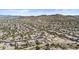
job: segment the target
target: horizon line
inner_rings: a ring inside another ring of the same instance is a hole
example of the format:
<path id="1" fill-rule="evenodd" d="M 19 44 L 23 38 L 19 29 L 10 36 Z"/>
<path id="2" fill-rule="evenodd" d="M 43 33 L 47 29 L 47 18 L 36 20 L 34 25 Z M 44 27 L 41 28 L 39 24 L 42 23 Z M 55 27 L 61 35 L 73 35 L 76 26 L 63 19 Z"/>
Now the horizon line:
<path id="1" fill-rule="evenodd" d="M 40 14 L 42 15 L 0 15 L 1 16 L 46 16 L 57 15 L 69 16 L 79 16 L 78 14 L 74 15 L 76 14 L 47 14 L 49 15 L 45 14 Z"/>

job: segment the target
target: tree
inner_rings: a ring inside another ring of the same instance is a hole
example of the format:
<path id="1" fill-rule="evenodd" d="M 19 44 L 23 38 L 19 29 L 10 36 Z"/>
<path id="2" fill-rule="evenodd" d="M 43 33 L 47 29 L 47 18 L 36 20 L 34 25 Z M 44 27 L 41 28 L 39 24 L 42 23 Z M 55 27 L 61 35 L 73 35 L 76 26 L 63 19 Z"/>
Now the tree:
<path id="1" fill-rule="evenodd" d="M 50 50 L 50 47 L 48 43 L 44 46 L 46 46 L 45 50 Z"/>
<path id="2" fill-rule="evenodd" d="M 38 45 L 35 47 L 37 51 L 38 49 L 39 51 L 40 47 Z"/>
<path id="3" fill-rule="evenodd" d="M 39 45 L 40 44 L 38 40 L 35 41 L 36 45 Z"/>

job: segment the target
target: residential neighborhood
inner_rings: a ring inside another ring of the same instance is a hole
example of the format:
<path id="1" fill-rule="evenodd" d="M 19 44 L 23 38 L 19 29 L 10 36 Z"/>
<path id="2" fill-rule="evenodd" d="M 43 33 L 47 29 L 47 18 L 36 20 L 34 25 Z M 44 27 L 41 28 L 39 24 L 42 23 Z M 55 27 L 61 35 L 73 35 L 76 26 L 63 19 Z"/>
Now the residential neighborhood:
<path id="1" fill-rule="evenodd" d="M 0 19 L 0 50 L 59 50 L 68 49 L 66 50 L 73 49 L 79 49 L 79 16 L 70 16 L 64 15 L 57 14 L 53 15 L 48 15 L 32 16 L 1 16 Z"/>

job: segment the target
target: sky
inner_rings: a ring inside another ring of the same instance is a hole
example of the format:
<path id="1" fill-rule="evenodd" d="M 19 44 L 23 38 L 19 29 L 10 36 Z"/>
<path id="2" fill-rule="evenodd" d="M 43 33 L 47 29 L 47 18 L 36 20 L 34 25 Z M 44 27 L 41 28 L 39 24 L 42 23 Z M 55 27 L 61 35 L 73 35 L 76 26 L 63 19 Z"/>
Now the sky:
<path id="1" fill-rule="evenodd" d="M 0 15 L 10 15 L 17 16 L 15 15 L 20 16 L 32 16 L 45 15 L 50 15 L 57 14 L 70 15 L 79 15 L 79 9 L 0 9 Z"/>

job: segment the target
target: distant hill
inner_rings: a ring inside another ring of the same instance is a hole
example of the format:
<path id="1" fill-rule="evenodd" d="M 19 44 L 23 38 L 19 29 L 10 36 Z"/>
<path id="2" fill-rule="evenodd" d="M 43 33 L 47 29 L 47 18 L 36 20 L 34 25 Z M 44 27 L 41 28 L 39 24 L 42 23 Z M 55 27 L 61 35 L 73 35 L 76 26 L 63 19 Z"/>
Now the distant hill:
<path id="1" fill-rule="evenodd" d="M 59 19 L 63 20 L 67 19 L 65 20 L 70 19 L 76 20 L 77 19 L 78 21 L 79 17 L 77 14 L 76 16 L 66 15 L 56 14 L 54 15 L 45 15 L 33 16 L 17 16 L 5 15 L 0 15 L 0 19 L 6 19 L 4 20 L 9 19 L 21 19 L 25 18 L 29 19 L 27 18 L 32 19 L 33 19 L 37 18 L 35 19 L 39 18 L 43 19 L 41 18 L 45 18 L 49 19 L 47 18 L 52 19 L 56 19 L 54 20 Z"/>

